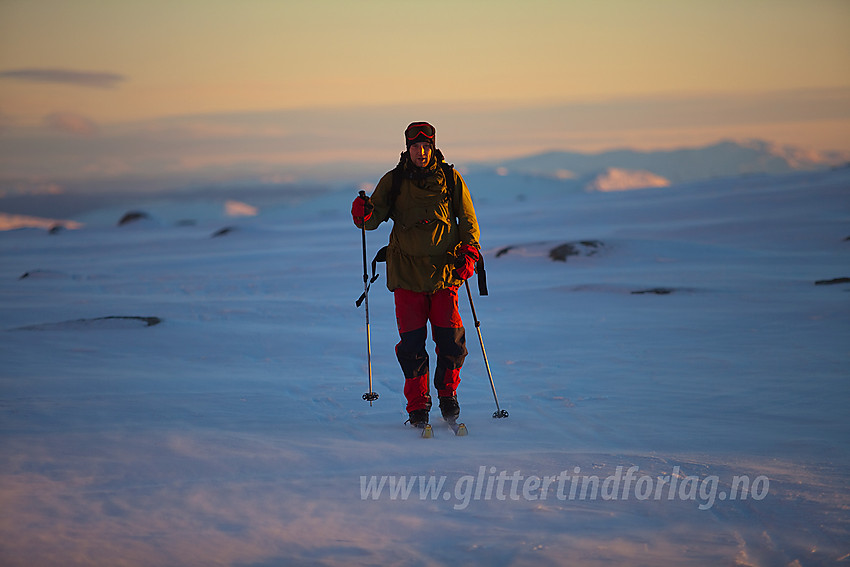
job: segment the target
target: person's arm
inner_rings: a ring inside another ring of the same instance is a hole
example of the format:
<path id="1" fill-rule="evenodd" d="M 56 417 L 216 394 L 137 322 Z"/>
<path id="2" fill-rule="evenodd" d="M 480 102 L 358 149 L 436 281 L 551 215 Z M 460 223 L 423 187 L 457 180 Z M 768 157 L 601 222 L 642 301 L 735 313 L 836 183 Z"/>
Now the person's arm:
<path id="1" fill-rule="evenodd" d="M 460 173 L 454 172 L 456 179 L 453 201 L 458 224 L 460 241 L 456 253 L 455 268 L 452 275 L 461 280 L 465 280 L 472 276 L 480 255 L 480 247 L 479 243 L 480 231 L 469 191 Z"/>
<path id="2" fill-rule="evenodd" d="M 373 207 L 372 215 L 366 220 L 365 225 L 367 230 L 374 230 L 383 222 L 389 219 L 390 207 L 388 199 L 392 184 L 392 170 L 381 178 L 371 196 L 370 197 Z"/>
<path id="3" fill-rule="evenodd" d="M 368 197 L 361 190 L 361 195 L 355 198 L 352 204 L 352 215 L 355 226 L 362 229 L 365 217 L 366 230 L 373 230 L 388 218 L 389 210 L 389 205 L 387 201 L 389 189 L 391 185 L 391 172 L 380 180 L 372 195 Z"/>

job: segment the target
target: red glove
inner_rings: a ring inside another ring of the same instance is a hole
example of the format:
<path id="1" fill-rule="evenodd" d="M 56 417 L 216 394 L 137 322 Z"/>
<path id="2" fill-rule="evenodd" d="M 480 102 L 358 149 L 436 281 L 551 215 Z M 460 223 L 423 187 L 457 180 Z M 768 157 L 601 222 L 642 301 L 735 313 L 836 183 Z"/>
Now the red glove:
<path id="1" fill-rule="evenodd" d="M 365 196 L 358 196 L 353 200 L 351 213 L 352 211 L 353 220 L 356 226 L 361 227 L 363 223 L 370 218 L 374 207 L 369 197 Z"/>
<path id="2" fill-rule="evenodd" d="M 479 252 L 474 246 L 468 245 L 462 245 L 459 250 L 455 262 L 455 268 L 452 273 L 457 279 L 466 280 L 473 275 L 476 263 L 479 259 Z"/>

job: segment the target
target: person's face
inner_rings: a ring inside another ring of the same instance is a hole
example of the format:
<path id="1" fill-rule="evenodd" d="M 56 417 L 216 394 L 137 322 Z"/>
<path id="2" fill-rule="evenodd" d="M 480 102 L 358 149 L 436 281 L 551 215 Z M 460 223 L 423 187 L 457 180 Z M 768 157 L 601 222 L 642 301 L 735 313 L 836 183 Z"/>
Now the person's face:
<path id="1" fill-rule="evenodd" d="M 431 159 L 433 153 L 433 149 L 431 144 L 427 142 L 420 142 L 411 145 L 409 150 L 410 158 L 414 165 L 423 168 L 427 166 Z"/>

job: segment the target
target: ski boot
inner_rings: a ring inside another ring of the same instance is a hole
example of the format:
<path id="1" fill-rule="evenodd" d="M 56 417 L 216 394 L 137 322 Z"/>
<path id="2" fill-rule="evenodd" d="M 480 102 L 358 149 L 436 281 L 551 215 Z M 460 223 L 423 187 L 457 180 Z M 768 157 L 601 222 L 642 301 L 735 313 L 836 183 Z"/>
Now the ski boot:
<path id="1" fill-rule="evenodd" d="M 460 410 L 456 395 L 448 397 L 439 397 L 439 406 L 444 420 L 450 423 L 454 423 L 459 416 Z"/>
<path id="2" fill-rule="evenodd" d="M 429 412 L 425 408 L 420 410 L 415 410 L 409 413 L 409 422 L 411 426 L 419 428 L 424 428 L 429 422 Z"/>

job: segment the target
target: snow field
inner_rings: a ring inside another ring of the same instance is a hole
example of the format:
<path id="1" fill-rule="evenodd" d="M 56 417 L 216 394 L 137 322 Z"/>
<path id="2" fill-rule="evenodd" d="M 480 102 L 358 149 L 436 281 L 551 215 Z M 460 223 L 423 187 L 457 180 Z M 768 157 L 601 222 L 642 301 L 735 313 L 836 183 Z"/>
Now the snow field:
<path id="1" fill-rule="evenodd" d="M 491 296 L 474 298 L 501 406 L 512 414 L 502 421 L 490 417 L 495 408 L 464 291 L 461 298 L 469 351 L 458 399 L 471 436 L 457 439 L 435 422 L 435 439 L 423 440 L 403 423 L 402 379 L 392 349 L 397 340 L 391 299 L 381 276 L 370 293 L 373 370 L 379 400 L 371 407 L 360 398 L 367 389 L 364 312 L 353 304 L 363 288 L 360 237 L 347 215 L 352 191 L 293 206 L 261 208 L 257 216 L 226 220 L 204 217 L 191 227 L 158 222 L 116 227 L 96 223 L 50 236 L 39 230 L 0 232 L 2 324 L 0 394 L 0 562 L 6 565 L 806 565 L 841 564 L 848 560 L 848 348 L 847 285 L 815 286 L 814 281 L 848 275 L 847 171 L 730 180 L 621 193 L 528 193 L 519 201 L 504 190 L 491 196 L 469 176 L 481 226 Z M 416 478 L 445 479 L 442 492 L 364 495 L 361 478 Z M 634 467 L 636 477 L 678 479 L 684 489 L 641 498 L 636 482 L 617 481 L 618 498 L 604 498 L 603 483 Z M 550 260 L 551 248 L 588 239 L 604 243 L 596 254 Z M 731 499 L 734 478 L 769 479 L 762 495 Z M 588 485 L 583 499 L 565 484 L 559 499 L 557 476 L 575 476 Z M 368 234 L 369 259 L 388 237 L 384 228 Z M 198 211 L 182 202 L 172 218 L 188 218 Z M 106 317 L 159 317 L 157 324 Z M 225 223 L 237 229 L 219 238 L 210 236 Z M 546 492 L 527 479 L 551 479 Z M 594 493 L 585 477 L 599 478 Z"/>

